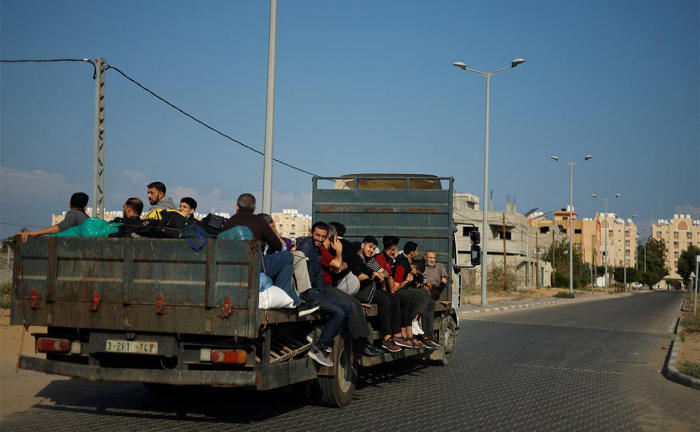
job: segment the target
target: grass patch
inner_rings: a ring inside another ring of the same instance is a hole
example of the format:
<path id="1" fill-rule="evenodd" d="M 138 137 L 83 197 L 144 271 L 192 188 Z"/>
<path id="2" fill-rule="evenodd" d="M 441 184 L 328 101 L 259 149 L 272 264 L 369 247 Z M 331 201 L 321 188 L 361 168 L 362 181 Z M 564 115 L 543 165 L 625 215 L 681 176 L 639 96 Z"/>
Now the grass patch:
<path id="1" fill-rule="evenodd" d="M 575 298 L 575 296 L 573 293 L 565 292 L 567 291 L 562 291 L 557 293 L 552 297 L 561 298 Z"/>
<path id="2" fill-rule="evenodd" d="M 700 333 L 700 315 L 696 316 L 688 316 L 682 319 L 681 324 L 684 330 L 690 333 Z"/>
<path id="3" fill-rule="evenodd" d="M 12 285 L 10 281 L 6 283 L 0 284 L 0 308 L 9 308 L 11 299 L 11 289 Z"/>
<path id="4" fill-rule="evenodd" d="M 700 363 L 692 363 L 688 361 L 685 361 L 677 365 L 679 372 L 685 375 L 698 379 L 700 379 Z"/>

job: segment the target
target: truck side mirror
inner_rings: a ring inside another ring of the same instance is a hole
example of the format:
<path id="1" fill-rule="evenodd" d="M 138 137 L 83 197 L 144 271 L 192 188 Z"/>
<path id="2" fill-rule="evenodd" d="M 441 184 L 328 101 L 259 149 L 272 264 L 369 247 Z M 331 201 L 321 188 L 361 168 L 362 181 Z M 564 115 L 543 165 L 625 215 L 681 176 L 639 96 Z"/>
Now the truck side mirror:
<path id="1" fill-rule="evenodd" d="M 461 271 L 461 267 L 458 265 L 453 265 L 453 270 L 455 274 L 459 274 Z"/>
<path id="2" fill-rule="evenodd" d="M 472 245 L 471 250 L 471 264 L 472 266 L 476 266 L 481 264 L 481 247 L 477 245 Z"/>
<path id="3" fill-rule="evenodd" d="M 480 242 L 480 232 L 475 230 L 476 231 L 470 231 L 469 234 L 470 239 L 472 244 L 474 245 L 478 245 Z"/>

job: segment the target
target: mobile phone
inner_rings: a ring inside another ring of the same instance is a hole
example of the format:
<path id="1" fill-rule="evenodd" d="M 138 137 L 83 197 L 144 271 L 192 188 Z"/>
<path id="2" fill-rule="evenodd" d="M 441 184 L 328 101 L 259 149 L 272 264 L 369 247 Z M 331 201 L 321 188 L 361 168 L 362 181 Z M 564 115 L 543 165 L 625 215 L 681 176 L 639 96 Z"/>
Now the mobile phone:
<path id="1" fill-rule="evenodd" d="M 335 235 L 331 235 L 329 239 L 331 243 L 334 243 L 335 241 Z"/>

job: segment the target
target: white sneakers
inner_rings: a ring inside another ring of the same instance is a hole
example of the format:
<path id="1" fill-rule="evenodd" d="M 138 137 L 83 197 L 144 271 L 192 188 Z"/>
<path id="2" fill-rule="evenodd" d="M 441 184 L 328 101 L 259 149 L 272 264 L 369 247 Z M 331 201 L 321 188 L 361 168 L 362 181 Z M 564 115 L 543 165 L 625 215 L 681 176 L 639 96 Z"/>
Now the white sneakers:
<path id="1" fill-rule="evenodd" d="M 412 322 L 412 333 L 415 335 L 423 335 L 424 333 L 420 325 L 419 320 L 418 322 L 417 320 Z"/>

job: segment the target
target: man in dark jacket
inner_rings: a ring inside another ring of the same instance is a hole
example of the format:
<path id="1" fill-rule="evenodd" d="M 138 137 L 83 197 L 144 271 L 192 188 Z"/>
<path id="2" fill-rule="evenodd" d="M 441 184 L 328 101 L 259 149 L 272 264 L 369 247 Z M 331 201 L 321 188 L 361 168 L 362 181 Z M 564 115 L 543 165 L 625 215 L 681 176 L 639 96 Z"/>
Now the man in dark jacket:
<path id="1" fill-rule="evenodd" d="M 263 258 L 263 272 L 273 279 L 275 286 L 281 288 L 292 298 L 300 316 L 310 313 L 319 309 L 313 302 L 304 302 L 295 291 L 291 282 L 292 278 L 294 257 L 289 251 L 282 251 L 282 242 L 263 218 L 255 214 L 256 200 L 252 194 L 244 193 L 237 198 L 236 214 L 227 220 L 222 227 L 222 232 L 238 226 L 244 226 L 250 229 L 255 239 L 263 242 L 261 250 L 267 251 Z"/>

